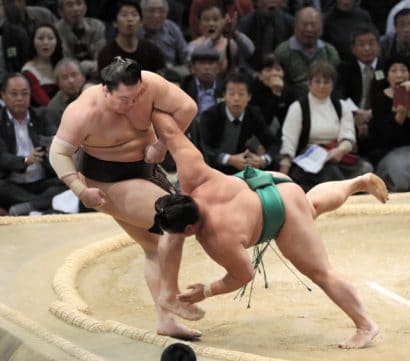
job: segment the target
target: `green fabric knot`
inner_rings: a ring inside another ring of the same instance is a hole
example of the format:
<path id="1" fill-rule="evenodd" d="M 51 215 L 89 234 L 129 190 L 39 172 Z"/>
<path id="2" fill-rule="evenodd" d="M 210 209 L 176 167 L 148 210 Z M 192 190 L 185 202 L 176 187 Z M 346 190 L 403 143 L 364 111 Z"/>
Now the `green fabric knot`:
<path id="1" fill-rule="evenodd" d="M 256 190 L 256 189 L 271 185 L 273 184 L 273 178 L 271 174 L 269 173 L 263 173 L 259 172 L 259 173 L 254 169 L 248 166 L 246 166 L 246 167 L 243 174 L 246 181 L 246 182 L 251 189 Z"/>

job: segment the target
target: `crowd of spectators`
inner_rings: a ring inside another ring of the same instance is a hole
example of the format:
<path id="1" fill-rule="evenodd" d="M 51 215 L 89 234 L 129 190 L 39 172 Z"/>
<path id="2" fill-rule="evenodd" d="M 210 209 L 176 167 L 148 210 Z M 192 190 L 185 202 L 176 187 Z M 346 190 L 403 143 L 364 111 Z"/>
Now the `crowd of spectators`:
<path id="1" fill-rule="evenodd" d="M 48 163 L 48 145 L 58 126 L 65 108 L 88 86 L 100 86 L 99 73 L 116 56 L 134 59 L 145 70 L 155 72 L 177 84 L 197 102 L 199 112 L 186 132 L 210 165 L 229 175 L 247 166 L 289 173 L 306 191 L 321 181 L 349 178 L 368 171 L 375 171 L 385 180 L 390 191 L 401 192 L 410 191 L 410 110 L 395 103 L 395 90 L 400 83 L 410 92 L 410 1 L 318 0 L 119 0 L 104 1 L 82 0 L 0 0 L 0 75 L 1 79 L 0 120 L 0 215 L 25 215 L 31 212 L 54 212 L 52 198 L 67 189 L 58 179 Z M 297 159 L 309 156 L 313 145 L 327 150 L 327 158 L 317 170 L 306 169 Z M 169 156 L 162 166 L 171 173 L 176 170 Z"/>

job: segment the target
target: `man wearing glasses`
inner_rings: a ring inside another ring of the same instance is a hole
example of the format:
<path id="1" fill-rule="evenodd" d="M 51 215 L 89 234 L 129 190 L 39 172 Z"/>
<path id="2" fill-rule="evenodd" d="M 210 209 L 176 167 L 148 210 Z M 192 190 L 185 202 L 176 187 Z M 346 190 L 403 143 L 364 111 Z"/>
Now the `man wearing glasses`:
<path id="1" fill-rule="evenodd" d="M 203 317 L 203 313 L 199 308 L 177 300 L 175 294 L 179 293 L 177 279 L 183 240 L 180 235 L 169 236 L 173 254 L 164 261 L 165 268 L 169 267 L 175 282 L 168 287 L 162 298 L 158 299 L 161 281 L 160 276 L 158 245 L 160 230 L 153 226 L 155 199 L 173 192 L 172 187 L 156 164 L 164 159 L 166 151 L 164 143 L 156 137 L 151 121 L 152 110 L 157 109 L 171 115 L 173 119 L 181 130 L 185 130 L 197 112 L 195 102 L 179 88 L 158 75 L 147 71 L 141 71 L 139 64 L 132 60 L 116 57 L 101 73 L 102 83 L 87 89 L 73 102 L 66 108 L 50 150 L 50 160 L 58 175 L 80 199 L 85 206 L 111 215 L 143 249 L 146 257 L 145 273 L 147 283 L 153 297 L 159 316 L 157 333 L 187 339 L 199 338 L 200 333 L 176 322 L 167 308 L 176 307 L 189 319 L 194 320 Z M 76 152 L 77 166 L 72 158 Z"/>
<path id="2" fill-rule="evenodd" d="M 59 180 L 47 160 L 47 149 L 56 130 L 54 125 L 46 115 L 44 109 L 34 109 L 30 107 L 30 86 L 26 78 L 20 73 L 12 73 L 7 75 L 2 84 L 1 93 L 4 105 L 0 112 L 0 207 L 4 209 L 0 214 L 8 212 L 11 216 L 27 215 L 33 211 L 38 211 L 42 212 L 51 210 L 52 198 L 57 194 L 66 190 L 65 184 Z"/>

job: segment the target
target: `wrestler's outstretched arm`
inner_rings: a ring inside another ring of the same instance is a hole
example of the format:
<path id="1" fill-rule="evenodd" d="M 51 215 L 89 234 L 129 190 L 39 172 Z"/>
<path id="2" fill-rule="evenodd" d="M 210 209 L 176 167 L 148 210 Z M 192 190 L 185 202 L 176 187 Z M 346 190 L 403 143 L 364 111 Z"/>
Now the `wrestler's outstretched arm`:
<path id="1" fill-rule="evenodd" d="M 224 257 L 230 259 L 219 263 L 218 260 L 214 258 L 216 262 L 225 267 L 227 271 L 224 277 L 210 284 L 203 284 L 199 283 L 190 285 L 187 288 L 192 290 L 178 296 L 178 299 L 183 302 L 194 303 L 201 301 L 205 298 L 234 291 L 238 289 L 247 283 L 252 280 L 255 271 L 250 257 L 244 246 L 239 245 L 234 249 L 229 249 L 229 257 Z"/>
<path id="2" fill-rule="evenodd" d="M 184 192 L 189 193 L 198 186 L 209 179 L 216 171 L 209 167 L 205 162 L 202 154 L 185 135 L 177 125 L 169 114 L 161 113 L 163 112 L 154 111 L 152 115 L 152 122 L 159 136 L 165 143 L 176 164 L 179 181 Z"/>

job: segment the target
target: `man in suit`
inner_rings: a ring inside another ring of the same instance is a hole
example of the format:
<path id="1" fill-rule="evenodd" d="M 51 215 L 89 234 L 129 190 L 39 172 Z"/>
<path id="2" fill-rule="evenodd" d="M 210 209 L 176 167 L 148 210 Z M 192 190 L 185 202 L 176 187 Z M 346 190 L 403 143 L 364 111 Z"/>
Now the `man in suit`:
<path id="1" fill-rule="evenodd" d="M 0 206 L 8 211 L 11 216 L 26 215 L 33 211 L 45 211 L 50 209 L 53 196 L 66 190 L 66 186 L 57 178 L 47 161 L 47 150 L 53 136 L 57 129 L 41 109 L 29 109 L 30 99 L 30 86 L 26 78 L 20 73 L 12 73 L 7 76 L 2 85 L 1 94 L 6 106 L 0 110 Z"/>
<path id="2" fill-rule="evenodd" d="M 198 106 L 198 114 L 200 114 L 207 109 L 217 103 L 217 99 L 222 96 L 220 88 L 221 88 L 220 81 L 218 78 L 218 64 L 220 56 L 217 51 L 207 46 L 198 46 L 192 51 L 190 62 L 190 69 L 192 74 L 185 79 L 182 85 L 182 89 L 195 100 Z"/>
<path id="3" fill-rule="evenodd" d="M 261 169 L 271 169 L 276 167 L 278 150 L 280 145 L 278 140 L 268 127 L 259 108 L 248 105 L 251 95 L 247 76 L 241 73 L 233 73 L 227 77 L 224 89 L 224 101 L 210 108 L 200 115 L 199 129 L 201 144 L 205 157 L 210 166 L 221 171 L 226 174 L 231 174 L 244 169 L 246 165 Z M 252 145 L 255 136 L 262 146 L 255 149 Z"/>
<path id="4" fill-rule="evenodd" d="M 272 52 L 282 42 L 288 39 L 293 33 L 294 20 L 292 16 L 281 9 L 284 1 L 270 0 L 257 0 L 257 9 L 241 17 L 238 22 L 238 30 L 242 32 L 251 39 L 255 46 L 255 51 L 251 57 L 247 62 L 248 71 L 253 75 L 261 66 L 261 62 L 263 55 Z"/>
<path id="5" fill-rule="evenodd" d="M 370 24 L 363 24 L 356 28 L 352 33 L 352 37 L 351 50 L 355 59 L 347 63 L 342 63 L 338 69 L 338 82 L 336 87 L 338 95 L 342 98 L 350 98 L 358 108 L 353 112 L 356 126 L 358 133 L 358 140 L 365 138 L 368 132 L 368 125 L 372 117 L 372 113 L 370 108 L 372 95 L 376 92 L 381 90 L 385 84 L 385 77 L 383 71 L 383 65 L 380 56 L 380 43 L 379 34 L 376 28 Z"/>
<path id="6" fill-rule="evenodd" d="M 193 143 L 199 148 L 201 148 L 200 141 L 200 135 L 198 129 L 198 123 L 200 114 L 217 103 L 218 99 L 222 97 L 221 86 L 221 82 L 218 77 L 219 65 L 219 55 L 217 51 L 207 46 L 197 46 L 191 54 L 190 65 L 191 75 L 185 78 L 182 85 L 182 89 L 197 103 L 198 111 L 196 118 L 192 121 L 187 130 L 187 133 Z"/>

